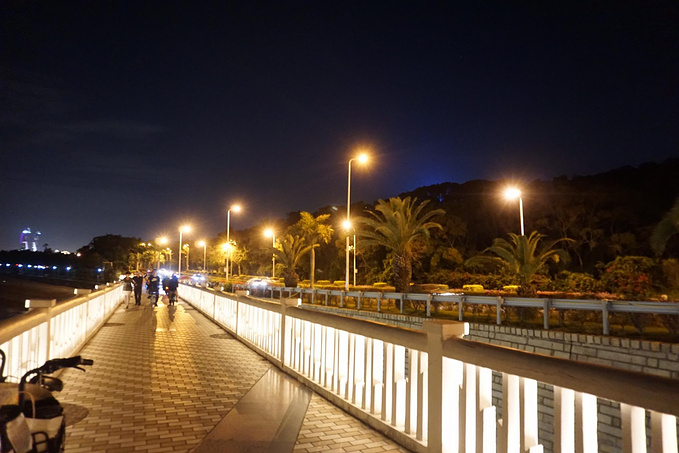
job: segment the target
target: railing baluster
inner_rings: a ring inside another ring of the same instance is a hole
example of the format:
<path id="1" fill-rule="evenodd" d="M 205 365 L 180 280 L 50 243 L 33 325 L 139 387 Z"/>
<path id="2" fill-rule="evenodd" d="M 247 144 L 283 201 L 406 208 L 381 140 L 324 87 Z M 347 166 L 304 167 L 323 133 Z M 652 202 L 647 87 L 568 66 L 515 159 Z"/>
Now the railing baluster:
<path id="1" fill-rule="evenodd" d="M 520 387 L 522 410 L 522 442 L 521 449 L 524 451 L 538 445 L 538 422 L 537 415 L 538 411 L 537 392 L 537 381 L 526 378 L 520 378 Z"/>
<path id="2" fill-rule="evenodd" d="M 678 453 L 677 432 L 677 417 L 670 415 L 657 412 L 651 410 L 651 422 L 652 426 L 651 443 L 651 450 L 653 453 L 657 452 L 668 453 Z"/>
<path id="3" fill-rule="evenodd" d="M 508 453 L 520 453 L 521 433 L 521 419 L 519 381 L 519 377 L 507 373 L 503 373 L 503 387 L 502 385 L 503 397 L 502 405 L 503 413 L 503 417 L 502 434 L 501 439 L 504 444 L 500 448 Z"/>
<path id="4" fill-rule="evenodd" d="M 477 429 L 476 436 L 476 441 L 477 449 L 483 445 L 482 451 L 486 451 L 484 438 L 486 437 L 488 428 L 485 422 L 486 415 L 484 411 L 492 406 L 492 372 L 490 369 L 476 366 L 477 383 L 477 413 L 476 426 L 482 429 Z M 492 425 L 493 439 L 493 447 L 495 444 L 496 420 L 494 420 Z"/>
<path id="5" fill-rule="evenodd" d="M 575 391 L 555 386 L 554 389 L 554 453 L 574 453 L 575 449 Z"/>
<path id="6" fill-rule="evenodd" d="M 646 438 L 645 415 L 645 409 L 622 403 L 620 405 L 622 423 L 623 453 L 646 453 Z"/>
<path id="7" fill-rule="evenodd" d="M 388 420 L 387 416 L 390 412 L 391 404 L 391 392 L 393 376 L 392 369 L 393 359 L 391 351 L 393 347 L 390 343 L 383 342 L 383 368 L 382 389 L 381 418 L 384 422 Z"/>
<path id="8" fill-rule="evenodd" d="M 575 443 L 576 453 L 597 453 L 598 447 L 597 425 L 598 421 L 597 412 L 597 397 L 585 393 L 575 392 L 575 429 L 576 441 Z"/>

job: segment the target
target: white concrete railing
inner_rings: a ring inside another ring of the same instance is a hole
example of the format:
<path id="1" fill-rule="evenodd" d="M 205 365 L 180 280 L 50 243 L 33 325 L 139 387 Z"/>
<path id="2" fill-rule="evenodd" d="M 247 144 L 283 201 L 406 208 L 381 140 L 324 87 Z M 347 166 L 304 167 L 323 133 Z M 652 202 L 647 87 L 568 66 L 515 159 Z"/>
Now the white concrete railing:
<path id="1" fill-rule="evenodd" d="M 538 309 L 542 311 L 544 329 L 549 329 L 549 316 L 550 310 L 575 310 L 600 312 L 602 316 L 602 332 L 605 336 L 610 334 L 610 313 L 634 313 L 679 316 L 679 303 L 671 302 L 636 301 L 580 300 L 572 299 L 530 298 L 495 296 L 449 295 L 414 293 L 402 293 L 371 291 L 351 291 L 309 288 L 293 288 L 272 286 L 265 291 L 274 299 L 276 292 L 279 299 L 296 295 L 309 294 L 314 304 L 317 298 L 324 298 L 323 303 L 327 306 L 329 297 L 339 297 L 339 307 L 344 307 L 346 297 L 356 298 L 357 307 L 360 311 L 364 300 L 376 300 L 377 309 L 379 313 L 384 300 L 393 300 L 397 302 L 401 313 L 403 313 L 405 301 L 409 301 L 423 304 L 426 316 L 431 316 L 434 305 L 443 303 L 458 304 L 459 321 L 463 321 L 465 305 L 482 305 L 495 308 L 497 326 L 502 324 L 501 316 L 503 308 L 516 307 L 525 307 Z M 240 286 L 246 289 L 245 285 L 235 285 Z"/>
<path id="2" fill-rule="evenodd" d="M 426 321 L 422 332 L 289 306 L 290 299 L 278 304 L 191 286 L 181 285 L 180 296 L 280 367 L 343 409 L 412 450 L 420 452 L 543 452 L 543 446 L 538 436 L 538 381 L 553 386 L 555 394 L 553 452 L 599 452 L 597 436 L 597 400 L 620 402 L 622 414 L 623 452 L 645 453 L 648 440 L 652 452 L 677 453 L 677 417 L 679 413 L 679 381 L 675 380 L 535 354 L 461 339 L 466 324 L 452 321 Z M 493 403 L 493 371 L 502 375 L 502 390 L 497 407 Z M 647 410 L 651 413 L 648 439 L 646 421 Z"/>
<path id="3" fill-rule="evenodd" d="M 4 373 L 17 381 L 27 371 L 41 365 L 47 360 L 59 357 L 67 357 L 77 352 L 103 324 L 115 310 L 123 298 L 122 285 L 111 286 L 47 308 L 32 309 L 29 313 L 0 321 L 0 348 L 6 353 L 7 361 Z"/>

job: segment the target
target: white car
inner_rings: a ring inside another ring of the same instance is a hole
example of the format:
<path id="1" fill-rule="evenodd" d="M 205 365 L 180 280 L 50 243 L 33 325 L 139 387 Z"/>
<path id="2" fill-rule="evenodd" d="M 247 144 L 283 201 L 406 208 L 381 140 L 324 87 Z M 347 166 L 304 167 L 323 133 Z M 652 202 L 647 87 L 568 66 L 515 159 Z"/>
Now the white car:
<path id="1" fill-rule="evenodd" d="M 247 281 L 247 287 L 252 290 L 257 289 L 265 289 L 269 287 L 271 283 L 270 279 L 269 279 L 265 277 L 256 277 L 258 278 L 253 278 Z"/>
<path id="2" fill-rule="evenodd" d="M 201 274 L 195 274 L 191 276 L 191 282 L 196 285 L 204 285 L 206 282 L 206 276 Z"/>

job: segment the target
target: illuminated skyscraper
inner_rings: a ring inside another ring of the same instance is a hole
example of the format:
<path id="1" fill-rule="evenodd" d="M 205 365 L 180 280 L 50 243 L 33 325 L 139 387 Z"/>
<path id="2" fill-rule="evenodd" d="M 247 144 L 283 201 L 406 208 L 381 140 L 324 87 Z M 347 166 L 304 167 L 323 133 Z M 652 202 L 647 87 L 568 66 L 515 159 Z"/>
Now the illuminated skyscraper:
<path id="1" fill-rule="evenodd" d="M 20 239 L 20 249 L 25 250 L 37 251 L 37 244 L 41 235 L 40 231 L 32 233 L 30 228 L 26 228 L 21 232 Z"/>

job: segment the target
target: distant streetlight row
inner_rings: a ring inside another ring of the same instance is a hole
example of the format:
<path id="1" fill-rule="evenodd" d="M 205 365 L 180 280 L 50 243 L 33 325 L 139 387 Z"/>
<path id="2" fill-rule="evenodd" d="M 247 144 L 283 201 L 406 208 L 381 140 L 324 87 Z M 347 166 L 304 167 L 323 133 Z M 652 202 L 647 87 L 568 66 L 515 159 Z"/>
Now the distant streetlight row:
<path id="1" fill-rule="evenodd" d="M 344 229 L 349 233 L 353 228 L 351 221 L 351 176 L 352 162 L 357 161 L 361 164 L 367 163 L 369 159 L 368 154 L 362 153 L 352 158 L 348 162 L 347 199 L 347 215 L 346 219 L 343 223 Z M 223 245 L 223 249 L 226 253 L 225 268 L 225 273 L 227 282 L 229 278 L 233 246 L 230 240 L 230 224 L 231 212 L 237 213 L 242 210 L 240 205 L 234 204 L 227 210 L 226 229 L 227 242 Z M 345 252 L 345 289 L 349 290 L 350 258 L 350 250 L 353 250 L 353 268 L 354 272 L 353 281 L 353 285 L 356 286 L 356 235 L 354 230 L 353 239 L 353 248 L 350 244 L 350 238 L 351 234 L 347 234 Z M 514 187 L 510 187 L 505 190 L 504 195 L 507 200 L 514 200 L 518 198 L 519 202 L 520 220 L 520 226 L 521 236 L 525 235 L 524 225 L 523 202 L 520 189 Z M 179 227 L 179 243 L 178 274 L 181 275 L 181 255 L 183 235 L 184 232 L 190 232 L 191 228 L 187 225 Z M 267 228 L 264 232 L 265 237 L 272 237 L 272 248 L 276 246 L 275 231 L 271 228 Z M 202 246 L 204 250 L 204 262 L 203 269 L 207 270 L 206 250 L 207 244 L 205 240 L 197 242 L 198 246 Z M 272 278 L 275 278 L 275 252 L 272 256 Z M 157 241 L 163 245 L 167 243 L 167 239 L 163 237 Z M 187 251 L 187 266 L 188 264 L 188 249 Z"/>

